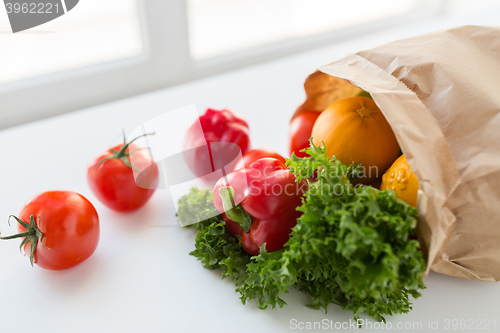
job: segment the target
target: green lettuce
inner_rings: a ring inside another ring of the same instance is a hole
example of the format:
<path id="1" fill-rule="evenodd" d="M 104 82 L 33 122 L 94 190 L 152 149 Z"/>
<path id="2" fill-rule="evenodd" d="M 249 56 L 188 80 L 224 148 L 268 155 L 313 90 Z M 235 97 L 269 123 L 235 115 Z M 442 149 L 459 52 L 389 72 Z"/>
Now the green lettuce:
<path id="1" fill-rule="evenodd" d="M 381 191 L 368 186 L 353 186 L 351 180 L 361 175 L 359 166 L 345 166 L 334 158 L 328 159 L 325 148 L 312 146 L 306 150 L 310 157 L 288 159 L 287 164 L 298 180 L 315 175 L 316 181 L 310 183 L 310 187 L 298 209 L 303 212 L 283 249 L 273 252 L 266 252 L 264 245 L 258 256 L 250 256 L 241 248 L 241 240 L 232 236 L 226 229 L 221 215 L 199 223 L 193 255 L 209 269 L 222 269 L 223 278 L 228 276 L 235 280 L 236 288 L 243 303 L 250 299 L 257 299 L 260 309 L 281 307 L 287 304 L 279 297 L 294 287 L 311 296 L 310 308 L 325 309 L 332 303 L 353 311 L 356 320 L 362 312 L 385 323 L 385 315 L 405 313 L 412 309 L 409 297 L 420 297 L 419 289 L 425 288 L 422 279 L 425 264 L 417 241 L 409 238 L 415 231 L 417 220 L 417 210 L 398 199 L 392 190 Z M 179 210 L 195 214 L 196 208 L 213 209 L 212 194 L 194 188 L 189 195 L 180 200 Z"/>

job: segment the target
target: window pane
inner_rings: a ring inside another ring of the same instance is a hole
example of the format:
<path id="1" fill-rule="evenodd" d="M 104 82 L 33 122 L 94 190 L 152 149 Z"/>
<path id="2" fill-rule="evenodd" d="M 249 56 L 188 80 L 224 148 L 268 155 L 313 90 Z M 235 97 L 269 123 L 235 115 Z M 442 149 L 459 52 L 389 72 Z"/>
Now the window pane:
<path id="1" fill-rule="evenodd" d="M 190 47 L 192 55 L 196 60 L 243 50 L 250 47 L 285 39 L 311 35 L 332 30 L 375 21 L 399 15 L 410 11 L 417 5 L 417 0 L 307 0 L 188 0 L 188 14 L 190 37 Z"/>
<path id="2" fill-rule="evenodd" d="M 472 1 L 468 0 L 455 0 L 451 1 L 447 1 L 445 9 L 447 14 L 456 15 L 469 15 L 482 12 L 499 10 L 500 6 L 500 2 L 497 0 L 476 0 Z"/>
<path id="3" fill-rule="evenodd" d="M 71 69 L 138 56 L 143 52 L 143 48 L 138 11 L 138 5 L 136 0 L 83 0 L 73 9 L 55 20 L 34 28 L 14 34 L 11 31 L 8 18 L 5 10 L 0 9 L 0 84 Z"/>

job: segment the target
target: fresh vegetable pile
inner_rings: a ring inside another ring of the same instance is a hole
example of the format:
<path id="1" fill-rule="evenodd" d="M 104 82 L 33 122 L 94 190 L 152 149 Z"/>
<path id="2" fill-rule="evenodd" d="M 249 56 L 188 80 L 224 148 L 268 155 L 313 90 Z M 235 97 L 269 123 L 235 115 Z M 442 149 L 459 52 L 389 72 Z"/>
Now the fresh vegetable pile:
<path id="1" fill-rule="evenodd" d="M 347 167 L 333 157 L 328 158 L 325 147 L 318 147 L 312 144 L 305 152 L 309 157 L 299 158 L 294 155 L 286 162 L 297 181 L 307 180 L 309 187 L 298 210 L 302 213 L 287 242 L 281 250 L 269 252 L 261 245 L 260 255 L 252 256 L 243 250 L 240 237 L 235 237 L 228 231 L 222 214 L 194 225 L 198 230 L 195 243 L 195 250 L 191 252 L 208 269 L 222 269 L 222 277 L 232 277 L 243 304 L 250 299 L 256 299 L 261 309 L 286 305 L 280 296 L 294 287 L 312 296 L 309 307 L 326 309 L 332 303 L 353 311 L 356 319 L 363 312 L 378 320 L 385 321 L 384 315 L 407 313 L 411 308 L 410 297 L 420 297 L 418 290 L 425 287 L 421 276 L 425 266 L 417 241 L 410 238 L 415 230 L 417 219 L 416 209 L 396 197 L 394 190 L 381 191 L 369 186 L 353 186 L 351 181 L 359 175 L 360 167 L 353 165 Z M 178 214 L 181 219 L 191 215 L 216 209 L 213 205 L 213 195 L 210 191 L 193 188 L 190 193 L 180 200 Z"/>
<path id="2" fill-rule="evenodd" d="M 322 112 L 305 113 L 292 122 L 290 147 L 294 151 L 288 160 L 272 150 L 262 148 L 251 150 L 248 124 L 230 111 L 209 109 L 186 131 L 183 156 L 188 166 L 197 177 L 211 184 L 210 188 L 201 191 L 195 188 L 179 202 L 178 216 L 181 221 L 199 221 L 193 225 L 198 229 L 193 254 L 209 269 L 222 269 L 223 277 L 233 278 L 243 303 L 255 298 L 261 309 L 281 307 L 286 304 L 280 296 L 295 287 L 311 296 L 310 308 L 326 308 L 332 303 L 353 311 L 356 320 L 363 312 L 378 320 L 385 321 L 384 315 L 408 312 L 411 308 L 410 297 L 420 297 L 418 290 L 424 288 L 422 276 L 425 266 L 418 242 L 410 237 L 415 232 L 417 218 L 416 204 L 418 181 L 403 156 L 398 159 L 399 147 L 393 133 L 379 109 L 369 97 L 355 96 L 336 102 Z M 38 195 L 29 200 L 17 219 L 19 234 L 0 239 L 22 238 L 21 247 L 30 253 L 30 262 L 46 269 L 61 270 L 76 266 L 91 256 L 99 242 L 99 220 L 96 210 L 86 198 L 71 191 L 50 191 Z M 88 184 L 95 196 L 107 207 L 119 212 L 129 212 L 143 207 L 154 193 L 159 180 L 159 168 L 144 149 L 133 142 L 141 137 L 155 134 L 150 132 L 128 142 L 124 136 L 123 143 L 109 149 L 90 162 L 87 171 Z M 224 171 L 222 179 L 214 180 L 215 170 L 228 168 L 228 161 L 236 161 L 235 169 Z M 366 175 L 366 167 L 377 168 L 376 175 Z M 381 180 L 383 191 L 368 185 Z M 235 152 L 243 152 L 243 157 L 237 160 Z M 378 170 L 387 171 L 383 178 L 378 175 Z M 309 148 L 302 150 L 309 136 Z"/>

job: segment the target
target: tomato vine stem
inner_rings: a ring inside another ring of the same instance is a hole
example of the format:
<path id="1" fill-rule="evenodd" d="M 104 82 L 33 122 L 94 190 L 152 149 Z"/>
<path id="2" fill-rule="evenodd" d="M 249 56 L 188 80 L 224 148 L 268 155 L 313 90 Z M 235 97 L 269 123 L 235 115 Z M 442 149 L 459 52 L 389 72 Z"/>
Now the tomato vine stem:
<path id="1" fill-rule="evenodd" d="M 35 220 L 34 215 L 30 215 L 30 222 L 29 224 L 23 221 L 14 215 L 10 215 L 8 221 L 10 226 L 10 218 L 12 217 L 22 226 L 27 230 L 27 231 L 16 234 L 10 236 L 2 237 L 0 235 L 0 240 L 7 240 L 19 238 L 23 238 L 23 239 L 20 245 L 20 251 L 22 252 L 24 246 L 30 241 L 30 260 L 31 266 L 33 266 L 34 260 L 34 254 L 39 241 L 40 241 L 41 245 L 50 250 L 49 248 L 42 243 L 44 236 L 39 230 Z"/>
<path id="2" fill-rule="evenodd" d="M 141 137 L 145 137 L 151 135 L 155 135 L 155 132 L 143 134 L 133 139 L 127 143 L 126 138 L 125 132 L 123 132 L 123 139 L 124 141 L 119 151 L 111 148 L 109 149 L 113 155 L 102 159 L 97 166 L 98 167 L 103 163 L 108 160 L 114 159 L 118 159 L 122 161 L 126 165 L 132 169 L 142 174 L 142 171 L 138 170 L 134 165 L 132 165 L 129 159 L 129 156 L 136 152 L 140 150 L 146 149 L 148 148 L 142 148 L 136 149 L 128 153 L 127 150 L 132 143 Z"/>

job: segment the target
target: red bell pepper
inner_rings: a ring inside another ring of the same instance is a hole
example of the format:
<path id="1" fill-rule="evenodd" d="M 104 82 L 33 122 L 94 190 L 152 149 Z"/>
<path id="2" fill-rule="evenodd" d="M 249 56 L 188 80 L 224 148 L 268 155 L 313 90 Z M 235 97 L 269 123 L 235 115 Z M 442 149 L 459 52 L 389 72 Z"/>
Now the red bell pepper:
<path id="1" fill-rule="evenodd" d="M 235 170 L 243 168 L 248 166 L 252 163 L 259 159 L 268 157 L 269 158 L 274 158 L 279 160 L 285 163 L 285 158 L 271 149 L 263 148 L 257 148 L 259 149 L 254 149 L 250 151 L 243 155 L 241 160 L 239 160 L 235 167 Z"/>
<path id="2" fill-rule="evenodd" d="M 267 252 L 279 250 L 288 241 L 291 231 L 301 214 L 296 208 L 302 204 L 301 198 L 308 188 L 307 182 L 303 180 L 297 183 L 294 175 L 290 173 L 286 165 L 278 159 L 270 158 L 263 158 L 254 162 L 247 167 L 235 171 L 220 179 L 216 184 L 214 190 L 214 205 L 219 212 L 223 213 L 227 228 L 232 234 L 241 236 L 243 249 L 251 255 L 259 255 L 260 248 L 264 243 Z"/>
<path id="3" fill-rule="evenodd" d="M 243 155 L 250 150 L 249 128 L 247 122 L 230 111 L 226 109 L 222 110 L 207 109 L 204 115 L 200 116 L 199 119 L 203 133 L 199 129 L 197 121 L 186 131 L 184 142 L 184 157 L 187 164 L 196 176 L 201 177 L 211 173 L 227 165 L 230 161 L 234 160 L 237 154 L 234 144 L 236 144 Z"/>

